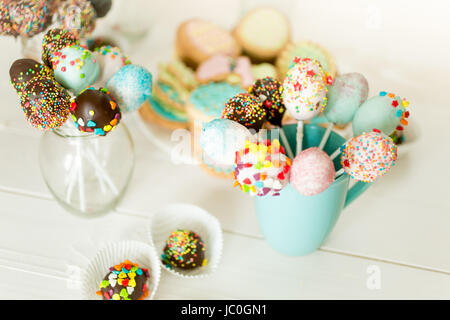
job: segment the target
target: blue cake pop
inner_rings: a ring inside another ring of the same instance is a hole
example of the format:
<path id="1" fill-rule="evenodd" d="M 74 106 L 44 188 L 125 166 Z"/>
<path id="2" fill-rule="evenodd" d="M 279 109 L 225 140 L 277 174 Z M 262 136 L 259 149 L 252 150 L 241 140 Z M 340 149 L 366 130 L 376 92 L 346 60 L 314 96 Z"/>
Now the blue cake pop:
<path id="1" fill-rule="evenodd" d="M 151 73 L 141 66 L 130 64 L 119 69 L 106 83 L 106 87 L 117 100 L 120 106 L 122 111 L 129 112 L 136 110 L 149 98 L 152 92 L 152 77 Z"/>

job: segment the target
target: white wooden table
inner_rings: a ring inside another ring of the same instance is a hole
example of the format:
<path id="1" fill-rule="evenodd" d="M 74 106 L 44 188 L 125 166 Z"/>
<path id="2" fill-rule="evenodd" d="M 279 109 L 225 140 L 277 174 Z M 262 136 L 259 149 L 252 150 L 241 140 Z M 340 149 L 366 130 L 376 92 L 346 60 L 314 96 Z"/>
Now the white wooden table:
<path id="1" fill-rule="evenodd" d="M 390 1 L 366 2 L 351 0 L 336 2 L 303 0 L 292 7 L 293 33 L 295 39 L 313 39 L 326 46 L 335 57 L 341 72 L 359 71 L 366 75 L 371 86 L 371 96 L 382 90 L 389 90 L 408 97 L 411 102 L 412 119 L 409 143 L 401 148 L 398 164 L 388 176 L 382 178 L 359 199 L 344 211 L 331 235 L 319 251 L 304 257 L 286 257 L 272 250 L 262 238 L 257 223 L 251 198 L 230 186 L 231 182 L 211 178 L 199 168 L 191 165 L 174 165 L 166 161 L 167 156 L 145 137 L 133 117 L 126 117 L 125 121 L 131 130 L 136 148 L 136 167 L 129 189 L 117 210 L 101 218 L 85 220 L 68 214 L 52 199 L 40 175 L 37 156 L 40 134 L 26 124 L 16 96 L 8 81 L 9 65 L 21 55 L 19 45 L 12 39 L 1 39 L 0 88 L 1 105 L 0 132 L 0 299 L 80 299 L 80 291 L 73 279 L 76 266 L 82 266 L 86 260 L 74 250 L 92 243 L 93 253 L 97 246 L 116 237 L 138 239 L 142 234 L 146 219 L 164 205 L 175 202 L 185 202 L 199 205 L 218 217 L 224 230 L 224 249 L 221 265 L 214 275 L 206 279 L 182 280 L 163 271 L 156 299 L 273 299 L 350 298 L 362 299 L 419 298 L 450 299 L 450 210 L 449 135 L 450 106 L 447 98 L 450 48 L 447 32 L 450 28 L 450 23 L 446 17 L 449 7 L 443 0 L 430 3 L 398 1 L 393 5 Z M 232 26 L 240 5 L 237 1 L 207 9 L 203 0 L 190 5 L 180 1 L 170 7 L 170 20 L 162 14 L 151 34 L 129 53 L 133 61 L 154 70 L 157 62 L 168 58 L 176 25 L 183 19 L 195 15 L 202 15 L 228 26 Z M 163 5 L 148 1 L 154 18 Z M 380 286 L 372 286 L 371 281 L 375 275 L 380 275 Z M 229 20 L 225 21 L 224 9 L 230 10 Z M 421 13 L 425 11 L 433 13 L 428 16 Z"/>

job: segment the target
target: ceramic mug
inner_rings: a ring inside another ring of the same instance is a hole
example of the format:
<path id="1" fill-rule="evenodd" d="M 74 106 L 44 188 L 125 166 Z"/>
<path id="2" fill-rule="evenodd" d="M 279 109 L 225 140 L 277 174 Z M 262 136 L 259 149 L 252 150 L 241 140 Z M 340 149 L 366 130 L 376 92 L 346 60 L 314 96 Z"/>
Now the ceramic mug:
<path id="1" fill-rule="evenodd" d="M 280 196 L 270 197 L 255 197 L 255 208 L 261 230 L 267 242 L 276 250 L 284 254 L 292 256 L 302 256 L 312 252 L 321 246 L 332 230 L 342 210 L 366 190 L 372 184 L 362 182 L 358 182 L 349 189 L 350 176 L 344 174 L 338 178 L 323 192 L 314 196 L 303 196 L 289 184 L 280 192 Z M 303 149 L 318 146 L 326 129 L 316 125 L 306 124 L 304 128 Z M 330 155 L 346 141 L 343 137 L 334 132 L 332 132 L 323 150 Z M 296 124 L 283 126 L 286 135 L 291 145 L 292 150 L 296 150 Z M 341 167 L 339 156 L 333 161 L 337 172 Z"/>

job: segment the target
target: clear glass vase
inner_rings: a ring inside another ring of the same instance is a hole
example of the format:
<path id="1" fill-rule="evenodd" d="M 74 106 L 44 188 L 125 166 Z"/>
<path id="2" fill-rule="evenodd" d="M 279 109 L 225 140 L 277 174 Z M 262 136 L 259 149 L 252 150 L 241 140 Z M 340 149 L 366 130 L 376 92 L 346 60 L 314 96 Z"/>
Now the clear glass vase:
<path id="1" fill-rule="evenodd" d="M 124 123 L 122 123 L 106 136 L 99 136 L 92 134 L 82 133 L 66 124 L 62 128 L 45 132 L 41 139 L 39 150 L 39 160 L 42 175 L 49 189 L 57 201 L 70 212 L 85 217 L 95 217 L 106 213 L 115 208 L 125 193 L 134 169 L 135 158 L 134 147 L 131 136 Z"/>

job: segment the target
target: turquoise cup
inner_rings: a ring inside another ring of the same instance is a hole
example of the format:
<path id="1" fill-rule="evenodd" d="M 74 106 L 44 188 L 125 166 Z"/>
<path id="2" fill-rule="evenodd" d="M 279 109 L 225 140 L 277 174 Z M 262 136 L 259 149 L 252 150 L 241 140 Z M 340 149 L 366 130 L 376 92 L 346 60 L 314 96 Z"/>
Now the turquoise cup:
<path id="1" fill-rule="evenodd" d="M 280 192 L 280 196 L 270 197 L 255 197 L 255 206 L 260 228 L 267 242 L 278 252 L 291 256 L 302 256 L 310 253 L 319 248 L 329 235 L 343 209 L 353 201 L 369 187 L 371 183 L 358 182 L 349 189 L 350 176 L 344 174 L 334 181 L 326 191 L 314 196 L 304 196 L 297 191 L 289 184 Z M 326 129 L 315 125 L 307 123 L 304 127 L 303 149 L 318 146 Z M 345 139 L 333 131 L 324 149 L 329 155 L 345 143 Z M 283 128 L 293 151 L 296 149 L 296 124 L 283 126 Z M 337 172 L 341 167 L 339 156 L 333 161 Z"/>

